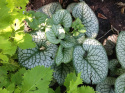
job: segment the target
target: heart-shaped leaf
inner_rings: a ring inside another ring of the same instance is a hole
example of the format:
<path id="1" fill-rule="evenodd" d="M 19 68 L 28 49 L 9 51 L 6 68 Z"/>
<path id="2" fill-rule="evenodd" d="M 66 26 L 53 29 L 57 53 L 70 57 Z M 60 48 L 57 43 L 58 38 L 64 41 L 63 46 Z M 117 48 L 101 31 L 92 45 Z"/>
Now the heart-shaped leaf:
<path id="1" fill-rule="evenodd" d="M 52 64 L 52 69 L 54 69 L 53 77 L 57 80 L 57 81 L 61 86 L 63 84 L 67 75 L 68 74 L 74 71 L 74 69 L 72 63 L 65 64 L 63 63 L 58 66 L 55 65 L 57 64 L 53 65 Z"/>
<path id="2" fill-rule="evenodd" d="M 65 37 L 65 31 L 62 27 L 61 25 L 54 25 L 46 27 L 45 31 L 47 39 L 52 43 L 56 44 L 60 43 L 61 39 L 64 39 Z"/>
<path id="3" fill-rule="evenodd" d="M 44 13 L 50 17 L 58 10 L 62 9 L 61 5 L 57 2 L 53 2 L 55 3 L 51 3 L 44 6 L 38 9 L 37 11 L 40 12 Z"/>
<path id="4" fill-rule="evenodd" d="M 116 79 L 115 86 L 115 93 L 125 93 L 125 73 L 123 74 Z"/>
<path id="5" fill-rule="evenodd" d="M 118 60 L 124 69 L 125 67 L 125 31 L 121 31 L 118 37 L 118 39 L 116 45 L 116 53 Z"/>
<path id="6" fill-rule="evenodd" d="M 57 55 L 56 56 L 56 60 L 55 61 L 57 65 L 60 65 L 62 63 L 67 63 L 71 61 L 72 59 L 73 47 L 69 48 L 65 48 L 60 45 L 58 49 Z"/>
<path id="7" fill-rule="evenodd" d="M 84 82 L 89 83 L 96 84 L 100 82 L 106 78 L 108 71 L 108 60 L 105 50 L 101 44 L 96 40 L 95 39 L 87 38 L 89 39 L 85 39 L 84 43 L 83 41 L 83 46 L 76 46 L 74 50 L 73 57 L 73 62 L 76 72 L 78 73 L 82 72 L 81 74 L 81 78 L 82 78 Z"/>
<path id="8" fill-rule="evenodd" d="M 72 27 L 71 26 L 72 22 L 72 18 L 70 13 L 66 10 L 60 9 L 62 10 L 57 11 L 53 16 L 53 18 L 52 16 L 54 24 L 59 25 L 57 24 L 61 24 L 66 28 Z"/>
<path id="9" fill-rule="evenodd" d="M 19 63 L 23 66 L 28 68 L 32 68 L 39 65 L 45 65 L 43 66 L 47 67 L 51 66 L 54 62 L 55 55 L 57 50 L 57 46 L 53 44 L 46 40 L 45 33 L 46 32 L 37 31 L 39 32 L 32 33 L 33 41 L 36 43 L 36 47 L 34 48 L 24 49 L 24 50 L 19 48 L 18 51 L 18 57 Z"/>
<path id="10" fill-rule="evenodd" d="M 101 93 L 115 93 L 113 87 L 114 84 L 116 79 L 112 77 L 107 77 L 104 81 L 98 84 L 97 83 L 96 90 L 97 91 Z"/>
<path id="11" fill-rule="evenodd" d="M 95 38 L 97 36 L 99 28 L 99 24 L 97 19 L 94 13 L 88 5 L 84 2 L 84 1 L 79 3 L 73 8 L 72 15 L 76 18 L 82 19 L 81 20 L 86 29 L 86 35 L 89 37 Z"/>

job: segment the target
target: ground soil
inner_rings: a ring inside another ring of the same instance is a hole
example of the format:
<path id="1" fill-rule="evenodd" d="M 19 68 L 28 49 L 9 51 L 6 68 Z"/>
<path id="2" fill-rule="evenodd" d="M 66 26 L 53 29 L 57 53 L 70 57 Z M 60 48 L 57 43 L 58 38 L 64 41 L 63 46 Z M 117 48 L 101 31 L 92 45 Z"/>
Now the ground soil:
<path id="1" fill-rule="evenodd" d="M 114 45 L 110 44 L 112 43 L 106 43 L 109 45 L 114 46 L 113 48 L 108 49 L 108 50 L 112 49 L 114 53 L 113 54 L 108 56 L 110 58 L 108 59 L 116 58 L 115 48 L 115 44 L 117 40 L 117 35 L 118 35 L 120 31 L 125 31 L 125 8 L 124 4 L 123 6 L 118 5 L 120 2 L 125 4 L 125 0 L 84 0 L 91 8 L 95 13 L 99 21 L 99 31 L 98 35 L 96 39 L 100 41 L 103 45 L 105 40 L 113 42 Z M 44 5 L 48 4 L 52 2 L 60 2 L 60 4 L 64 7 L 62 8 L 66 8 L 68 5 L 69 4 L 73 2 L 79 2 L 79 0 L 30 0 L 30 2 L 27 6 L 27 11 L 31 10 L 35 10 L 43 6 Z"/>

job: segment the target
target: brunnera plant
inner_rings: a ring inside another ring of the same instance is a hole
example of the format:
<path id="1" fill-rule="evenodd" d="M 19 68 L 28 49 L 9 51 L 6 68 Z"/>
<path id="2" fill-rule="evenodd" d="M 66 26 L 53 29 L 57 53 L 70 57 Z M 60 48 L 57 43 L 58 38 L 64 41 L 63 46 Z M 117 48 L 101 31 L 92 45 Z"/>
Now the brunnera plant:
<path id="1" fill-rule="evenodd" d="M 85 83 L 92 84 L 97 84 L 105 79 L 107 75 L 108 71 L 108 59 L 105 50 L 101 44 L 96 40 L 94 38 L 97 36 L 98 32 L 98 21 L 94 13 L 93 12 L 85 2 L 81 2 L 73 6 L 72 11 L 71 13 L 69 11 L 61 8 L 59 3 L 52 3 L 42 7 L 43 8 L 41 8 L 37 10 L 47 15 L 49 17 L 40 25 L 44 25 L 44 29 L 37 31 L 32 31 L 31 34 L 33 38 L 33 40 L 36 44 L 36 48 L 24 49 L 18 49 L 18 55 L 19 63 L 23 66 L 27 68 L 31 68 L 36 66 L 38 65 L 42 65 L 46 67 L 51 67 L 54 71 L 53 76 L 61 86 L 64 82 L 66 75 L 71 72 L 76 71 L 77 74 L 81 72 L 81 77 Z M 29 25 L 32 29 L 32 24 L 31 26 L 29 21 L 28 23 Z M 74 21 L 72 17 L 76 18 L 75 19 Z M 70 14 L 72 13 L 73 16 Z"/>

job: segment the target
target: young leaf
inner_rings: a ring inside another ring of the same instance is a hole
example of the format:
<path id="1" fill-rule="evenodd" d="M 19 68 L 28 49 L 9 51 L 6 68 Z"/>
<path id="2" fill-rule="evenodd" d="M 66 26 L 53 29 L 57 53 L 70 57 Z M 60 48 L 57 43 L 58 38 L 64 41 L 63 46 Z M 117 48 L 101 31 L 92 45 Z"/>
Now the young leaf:
<path id="1" fill-rule="evenodd" d="M 85 34 L 89 37 L 95 38 L 97 36 L 99 28 L 99 24 L 97 19 L 94 13 L 88 5 L 83 1 L 83 2 L 78 3 L 73 9 L 72 14 L 75 18 L 79 18 L 82 22 L 82 23 L 85 27 L 86 29 L 86 33 Z"/>
<path id="2" fill-rule="evenodd" d="M 52 17 L 53 14 L 58 10 L 62 9 L 61 5 L 59 4 L 61 3 L 55 2 L 53 3 L 48 4 L 44 6 L 43 6 L 36 11 L 44 13 L 50 17 Z"/>
<path id="3" fill-rule="evenodd" d="M 52 16 L 53 22 L 54 24 L 59 25 L 57 24 L 61 24 L 65 27 L 63 28 L 67 28 L 71 27 L 72 22 L 72 18 L 70 14 L 67 10 L 62 10 L 64 9 L 58 11 Z"/>
<path id="4" fill-rule="evenodd" d="M 101 44 L 101 42 L 100 44 L 97 40 L 89 38 L 87 39 L 85 39 L 83 43 L 83 46 L 76 46 L 73 53 L 73 62 L 76 72 L 78 73 L 82 72 L 81 74 L 81 78 L 82 78 L 84 82 L 91 84 L 96 84 L 100 82 L 106 78 L 108 71 L 108 60 L 105 50 Z"/>
<path id="5" fill-rule="evenodd" d="M 116 53 L 118 60 L 122 66 L 124 69 L 125 67 L 125 56 L 124 58 L 125 52 L 125 39 L 124 41 L 125 37 L 125 31 L 121 31 L 118 37 L 116 45 Z"/>
<path id="6" fill-rule="evenodd" d="M 53 44 L 52 44 L 46 40 L 45 33 L 46 32 L 37 31 L 39 32 L 36 32 L 32 33 L 33 40 L 36 44 L 36 47 L 34 48 L 25 49 L 25 50 L 19 48 L 18 51 L 18 57 L 19 63 L 25 67 L 30 68 L 32 68 L 39 65 L 45 65 L 43 66 L 47 67 L 51 66 L 54 62 L 54 58 L 57 50 L 57 46 Z"/>
<path id="7" fill-rule="evenodd" d="M 115 93 L 125 93 L 125 73 L 123 74 L 116 79 L 115 86 Z"/>
<path id="8" fill-rule="evenodd" d="M 85 33 L 86 31 L 84 26 L 79 18 L 77 18 L 72 24 L 72 28 L 74 29 L 73 32 L 73 36 L 77 36 L 81 33 Z M 78 34 L 77 35 L 77 33 L 78 33 Z"/>
<path id="9" fill-rule="evenodd" d="M 67 63 L 71 61 L 72 59 L 73 47 L 69 48 L 65 48 L 60 45 L 57 53 L 55 61 L 57 65 L 60 65 L 62 63 Z"/>
<path id="10" fill-rule="evenodd" d="M 96 90 L 97 91 L 101 93 L 115 93 L 113 92 L 114 90 L 112 86 L 116 83 L 115 82 L 116 79 L 112 77 L 107 77 L 104 81 L 98 84 L 97 83 Z"/>
<path id="11" fill-rule="evenodd" d="M 46 27 L 45 31 L 47 39 L 52 43 L 56 44 L 60 43 L 61 39 L 64 39 L 65 37 L 65 30 L 61 27 L 63 26 L 57 25 L 54 25 Z"/>
<path id="12" fill-rule="evenodd" d="M 53 77 L 57 80 L 57 81 L 61 86 L 63 84 L 66 77 L 68 73 L 70 73 L 74 71 L 73 66 L 71 63 L 68 63 L 66 64 L 63 63 L 58 66 L 55 65 L 57 64 L 53 65 L 52 64 L 52 69 L 54 69 Z"/>
<path id="13" fill-rule="evenodd" d="M 50 68 L 46 68 L 43 66 L 39 67 L 41 66 L 36 66 L 38 67 L 32 68 L 32 69 L 27 71 L 24 75 L 23 79 L 24 79 L 22 82 L 22 93 L 30 93 L 34 91 L 34 92 L 39 93 L 48 93 L 49 84 L 52 78 L 52 74 L 53 72 Z"/>

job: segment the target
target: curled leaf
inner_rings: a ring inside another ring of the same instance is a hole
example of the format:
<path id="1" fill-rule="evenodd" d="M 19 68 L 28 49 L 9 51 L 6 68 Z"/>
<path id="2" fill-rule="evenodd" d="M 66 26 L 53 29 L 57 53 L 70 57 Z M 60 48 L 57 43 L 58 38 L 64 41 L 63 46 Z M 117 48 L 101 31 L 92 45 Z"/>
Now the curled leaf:
<path id="1" fill-rule="evenodd" d="M 99 24 L 97 19 L 94 13 L 88 5 L 84 2 L 84 1 L 79 3 L 73 8 L 72 15 L 76 18 L 82 19 L 81 20 L 86 29 L 86 35 L 89 37 L 95 38 L 97 36 L 99 28 Z"/>
<path id="2" fill-rule="evenodd" d="M 57 24 L 61 24 L 66 28 L 72 27 L 71 26 L 72 22 L 72 18 L 70 14 L 67 10 L 62 10 L 64 9 L 58 11 L 53 15 L 52 19 L 53 17 L 53 20 L 54 24 L 59 25 Z"/>
<path id="3" fill-rule="evenodd" d="M 73 47 L 69 48 L 65 48 L 60 45 L 58 49 L 57 55 L 56 56 L 56 60 L 55 61 L 57 65 L 60 65 L 62 63 L 67 63 L 71 61 L 72 59 Z"/>
<path id="4" fill-rule="evenodd" d="M 65 37 L 65 31 L 62 27 L 61 25 L 54 25 L 46 27 L 45 31 L 47 39 L 52 43 L 56 44 L 60 43 L 61 39 L 64 39 Z"/>

